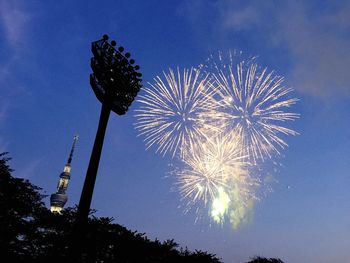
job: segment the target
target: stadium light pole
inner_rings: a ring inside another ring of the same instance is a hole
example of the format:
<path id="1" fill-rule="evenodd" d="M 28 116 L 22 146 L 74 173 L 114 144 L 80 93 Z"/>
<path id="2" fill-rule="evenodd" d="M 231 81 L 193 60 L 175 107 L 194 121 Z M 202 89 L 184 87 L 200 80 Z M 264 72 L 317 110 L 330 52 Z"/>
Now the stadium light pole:
<path id="1" fill-rule="evenodd" d="M 94 144 L 89 163 L 81 195 L 77 213 L 76 226 L 81 227 L 87 222 L 95 183 L 105 135 L 107 125 L 111 110 L 119 115 L 124 115 L 133 101 L 142 86 L 141 81 L 142 74 L 137 71 L 141 68 L 137 65 L 134 65 L 135 60 L 130 58 L 130 52 L 123 53 L 124 49 L 121 45 L 117 50 L 115 41 L 108 42 L 108 35 L 104 35 L 102 39 L 92 42 L 91 48 L 93 55 L 91 59 L 91 67 L 93 72 L 90 76 L 90 84 L 97 98 L 102 104 L 99 122 Z"/>

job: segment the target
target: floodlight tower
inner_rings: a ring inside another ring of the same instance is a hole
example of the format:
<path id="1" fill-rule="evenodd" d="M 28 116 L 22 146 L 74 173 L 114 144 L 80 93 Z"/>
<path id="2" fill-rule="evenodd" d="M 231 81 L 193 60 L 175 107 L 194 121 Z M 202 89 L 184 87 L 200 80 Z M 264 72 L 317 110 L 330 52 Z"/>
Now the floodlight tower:
<path id="1" fill-rule="evenodd" d="M 97 98 L 102 104 L 99 122 L 94 144 L 89 163 L 83 188 L 78 208 L 76 225 L 84 224 L 88 217 L 97 173 L 108 120 L 111 112 L 112 111 L 119 115 L 125 114 L 142 86 L 141 81 L 142 74 L 137 71 L 141 68 L 137 65 L 134 65 L 135 60 L 130 58 L 130 52 L 123 53 L 124 49 L 121 45 L 118 49 L 115 49 L 116 43 L 113 39 L 109 44 L 107 35 L 104 35 L 102 39 L 92 42 L 91 48 L 93 55 L 91 59 L 91 67 L 93 72 L 90 76 L 90 84 Z"/>

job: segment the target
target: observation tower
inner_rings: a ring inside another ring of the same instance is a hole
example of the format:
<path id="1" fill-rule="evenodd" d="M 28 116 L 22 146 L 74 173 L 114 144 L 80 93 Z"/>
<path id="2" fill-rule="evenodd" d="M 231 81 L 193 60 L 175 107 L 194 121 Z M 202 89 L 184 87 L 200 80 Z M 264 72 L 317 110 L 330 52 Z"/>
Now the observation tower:
<path id="1" fill-rule="evenodd" d="M 76 143 L 78 139 L 78 138 L 77 134 L 74 138 L 73 143 L 68 160 L 68 161 L 64 167 L 63 172 L 61 173 L 59 177 L 60 177 L 57 187 L 57 191 L 51 195 L 50 199 L 50 203 L 51 207 L 50 209 L 52 213 L 61 213 L 61 211 L 66 203 L 68 199 L 66 192 L 70 178 L 71 166 L 72 159 Z"/>

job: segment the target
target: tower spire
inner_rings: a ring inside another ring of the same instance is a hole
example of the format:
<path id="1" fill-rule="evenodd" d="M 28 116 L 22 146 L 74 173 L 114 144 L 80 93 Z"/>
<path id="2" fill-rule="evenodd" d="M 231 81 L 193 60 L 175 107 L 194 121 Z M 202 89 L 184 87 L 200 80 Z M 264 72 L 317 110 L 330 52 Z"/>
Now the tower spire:
<path id="1" fill-rule="evenodd" d="M 76 144 L 78 139 L 78 135 L 75 135 L 73 141 L 72 147 L 69 156 L 68 160 L 65 166 L 63 171 L 60 175 L 60 178 L 58 183 L 56 192 L 51 195 L 50 199 L 51 209 L 50 207 L 51 212 L 56 213 L 60 213 L 66 203 L 68 199 L 66 192 L 70 178 L 71 164 Z"/>
<path id="2" fill-rule="evenodd" d="M 73 143 L 72 146 L 68 160 L 67 164 L 71 164 L 72 159 L 76 144 L 79 137 L 78 135 L 75 135 L 73 139 Z"/>

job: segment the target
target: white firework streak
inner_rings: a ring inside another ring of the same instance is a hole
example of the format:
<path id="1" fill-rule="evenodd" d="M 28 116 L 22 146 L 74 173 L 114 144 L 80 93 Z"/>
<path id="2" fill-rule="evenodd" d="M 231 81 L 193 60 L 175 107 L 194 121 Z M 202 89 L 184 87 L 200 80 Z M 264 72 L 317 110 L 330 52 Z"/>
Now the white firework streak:
<path id="1" fill-rule="evenodd" d="M 169 73 L 163 72 L 163 78 L 158 76 L 154 79 L 154 83 L 143 89 L 144 94 L 139 97 L 138 101 L 141 105 L 135 115 L 137 119 L 135 126 L 139 131 L 139 135 L 145 136 L 146 149 L 156 144 L 156 152 L 160 152 L 164 156 L 167 152 L 171 153 L 173 158 L 177 152 L 183 157 L 185 149 L 204 137 L 205 127 L 209 127 L 211 124 L 206 122 L 203 112 L 207 111 L 213 107 L 213 100 L 208 86 L 212 84 L 208 79 L 208 74 L 202 74 L 200 68 L 196 69 L 184 69 L 182 73 L 178 67 L 176 75 L 173 70 L 169 69 Z"/>
<path id="2" fill-rule="evenodd" d="M 261 73 L 257 71 L 258 67 L 257 64 L 241 62 L 235 66 L 232 65 L 226 66 L 223 70 L 216 66 L 217 72 L 212 75 L 215 82 L 218 98 L 218 107 L 212 111 L 211 117 L 225 129 L 236 132 L 242 137 L 244 154 L 249 155 L 253 162 L 272 157 L 272 153 L 280 154 L 279 148 L 284 148 L 288 145 L 280 135 L 297 135 L 297 132 L 284 126 L 285 122 L 294 120 L 300 116 L 295 113 L 285 111 L 299 100 L 295 98 L 287 98 L 294 89 L 283 86 L 283 78 L 274 74 L 274 72 L 268 72 L 266 67 Z"/>

